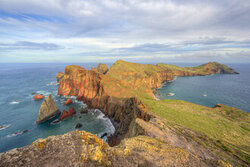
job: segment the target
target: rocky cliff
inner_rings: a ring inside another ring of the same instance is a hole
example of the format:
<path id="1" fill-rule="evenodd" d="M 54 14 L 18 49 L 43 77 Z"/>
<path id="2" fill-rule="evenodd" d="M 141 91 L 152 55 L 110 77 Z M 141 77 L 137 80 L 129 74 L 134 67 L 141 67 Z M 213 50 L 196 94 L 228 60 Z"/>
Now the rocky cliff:
<path id="1" fill-rule="evenodd" d="M 155 101 L 153 94 L 153 90 L 158 87 L 164 82 L 172 79 L 176 76 L 197 76 L 215 74 L 238 74 L 234 70 L 224 65 L 213 62 L 196 67 L 189 67 L 183 68 L 176 66 L 164 64 L 159 64 L 155 65 L 131 63 L 119 60 L 110 69 L 100 70 L 95 69 L 89 70 L 85 69 L 79 66 L 72 65 L 65 68 L 65 73 L 58 73 L 57 78 L 59 83 L 58 94 L 61 95 L 76 96 L 78 100 L 82 100 L 91 108 L 99 108 L 111 119 L 115 122 L 116 130 L 115 134 L 109 138 L 109 146 L 92 134 L 81 131 L 72 132 L 62 136 L 50 137 L 46 139 L 36 141 L 31 145 L 20 149 L 16 149 L 0 155 L 0 166 L 6 166 L 18 163 L 24 166 L 31 166 L 36 163 L 39 166 L 48 165 L 59 166 L 63 164 L 67 166 L 228 166 L 235 165 L 247 166 L 249 163 L 249 136 L 247 135 L 249 127 L 249 114 L 237 109 L 218 104 L 215 108 L 211 108 L 177 100 L 163 100 Z M 56 160 L 56 163 L 52 162 L 52 158 Z"/>
<path id="2" fill-rule="evenodd" d="M 138 117 L 144 120 L 148 121 L 152 115 L 152 114 L 148 112 L 145 106 L 137 95 L 143 92 L 152 97 L 153 97 L 153 89 L 161 86 L 164 81 L 172 80 L 176 76 L 184 76 L 207 75 L 218 73 L 226 73 L 235 74 L 236 72 L 232 69 L 224 65 L 217 63 L 210 63 L 196 67 L 190 68 L 191 67 L 185 68 L 163 64 L 159 64 L 155 65 L 131 63 L 120 60 L 115 62 L 109 70 L 104 64 L 99 64 L 97 69 L 88 70 L 78 66 L 73 65 L 65 67 L 65 74 L 59 73 L 58 74 L 59 81 L 58 94 L 61 95 L 77 96 L 77 99 L 83 101 L 88 104 L 89 107 L 102 109 L 107 116 L 117 122 L 116 133 L 114 137 L 118 139 L 112 144 L 118 143 L 125 135 L 132 120 Z"/>

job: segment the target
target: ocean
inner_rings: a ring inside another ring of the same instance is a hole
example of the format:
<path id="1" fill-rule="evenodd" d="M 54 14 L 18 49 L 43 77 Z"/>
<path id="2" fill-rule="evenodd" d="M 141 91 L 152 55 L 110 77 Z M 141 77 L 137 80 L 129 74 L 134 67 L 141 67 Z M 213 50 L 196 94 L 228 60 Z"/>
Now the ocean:
<path id="1" fill-rule="evenodd" d="M 226 64 L 234 69 L 240 73 L 239 75 L 223 74 L 218 74 L 206 76 L 179 77 L 176 78 L 172 81 L 164 83 L 161 88 L 157 89 L 155 96 L 160 99 L 178 99 L 187 101 L 205 106 L 212 107 L 217 104 L 223 104 L 234 107 L 238 108 L 246 112 L 250 112 L 250 64 Z M 174 65 L 178 65 L 183 67 L 190 66 L 196 66 L 201 64 L 191 64 L 177 63 Z M 168 95 L 172 93 L 173 97 Z"/>
<path id="2" fill-rule="evenodd" d="M 43 64 L 37 63 L 29 64 L 6 64 L 0 63 L 0 126 L 6 126 L 6 128 L 0 130 L 0 153 L 11 149 L 25 146 L 32 143 L 34 141 L 39 138 L 43 138 L 54 135 L 64 134 L 75 129 L 76 124 L 80 123 L 83 125 L 81 129 L 99 135 L 99 136 L 105 133 L 105 132 L 109 134 L 114 133 L 115 130 L 111 122 L 101 111 L 96 109 L 86 114 L 80 114 L 78 109 L 87 105 L 74 99 L 73 98 L 74 104 L 71 105 L 78 111 L 75 115 L 62 121 L 58 124 L 53 125 L 50 120 L 37 126 L 35 122 L 36 121 L 42 100 L 34 102 L 32 93 L 40 93 L 45 95 L 46 98 L 50 94 L 52 94 L 56 103 L 61 111 L 65 108 L 67 110 L 69 106 L 65 106 L 63 105 L 67 98 L 63 97 L 57 96 L 57 87 L 59 86 L 52 83 L 56 83 L 56 75 L 58 71 L 64 72 L 65 66 L 70 64 L 59 64 L 51 63 Z M 92 62 L 92 64 L 77 64 L 89 69 L 92 67 L 99 65 Z"/>

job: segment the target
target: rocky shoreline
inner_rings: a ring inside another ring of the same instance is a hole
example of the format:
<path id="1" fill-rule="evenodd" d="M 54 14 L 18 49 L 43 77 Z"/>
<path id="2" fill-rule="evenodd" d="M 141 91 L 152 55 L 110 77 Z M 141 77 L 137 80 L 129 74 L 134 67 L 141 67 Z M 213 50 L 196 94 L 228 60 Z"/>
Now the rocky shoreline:
<path id="1" fill-rule="evenodd" d="M 202 133 L 168 121 L 157 114 L 153 111 L 152 104 L 159 106 L 166 105 L 165 102 L 155 100 L 153 92 L 155 88 L 159 88 L 163 82 L 172 80 L 177 76 L 199 76 L 215 74 L 239 74 L 227 66 L 212 62 L 196 67 L 192 67 L 183 68 L 164 64 L 150 65 L 131 63 L 119 60 L 109 69 L 106 65 L 101 64 L 96 68 L 89 70 L 83 68 L 79 66 L 72 65 L 65 68 L 65 73 L 60 72 L 57 74 L 58 88 L 58 94 L 64 96 L 76 96 L 78 100 L 83 101 L 87 104 L 89 108 L 95 108 L 99 109 L 114 122 L 116 130 L 114 134 L 108 138 L 109 146 L 104 144 L 102 139 L 98 139 L 95 135 L 82 131 L 74 131 L 61 136 L 50 137 L 45 139 L 39 140 L 30 145 L 23 148 L 13 150 L 0 154 L 0 166 L 9 166 L 17 164 L 20 162 L 19 166 L 31 166 L 36 163 L 39 166 L 44 166 L 41 160 L 46 159 L 46 166 L 59 166 L 65 161 L 64 165 L 69 166 L 229 166 L 239 164 L 243 166 L 247 166 L 248 162 L 234 150 L 227 151 L 225 146 L 221 141 L 217 141 Z M 221 105 L 214 108 L 202 107 L 206 110 L 212 110 L 216 113 L 220 114 L 228 110 L 235 114 L 241 113 L 239 117 L 241 120 L 246 116 L 236 109 Z M 65 151 L 65 155 L 70 154 L 72 155 L 63 161 L 61 160 Z M 184 103 L 185 108 L 194 105 Z M 66 144 L 56 144 L 58 140 Z M 53 154 L 58 152 L 60 151 L 59 157 Z M 58 164 L 51 162 L 54 158 Z M 12 159 L 11 155 L 15 155 L 16 158 Z M 29 155 L 32 159 L 26 160 Z M 38 155 L 42 159 L 37 159 Z"/>

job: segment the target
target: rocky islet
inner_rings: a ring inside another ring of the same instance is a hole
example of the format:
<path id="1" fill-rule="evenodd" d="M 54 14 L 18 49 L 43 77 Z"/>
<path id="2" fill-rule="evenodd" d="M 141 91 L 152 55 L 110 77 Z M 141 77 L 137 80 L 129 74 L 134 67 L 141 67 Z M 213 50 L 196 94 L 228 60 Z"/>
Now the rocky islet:
<path id="1" fill-rule="evenodd" d="M 50 94 L 47 99 L 45 99 L 41 105 L 38 115 L 36 122 L 38 124 L 39 124 L 48 120 L 52 118 L 60 113 L 59 109 L 55 103 L 53 98 L 51 94 Z"/>

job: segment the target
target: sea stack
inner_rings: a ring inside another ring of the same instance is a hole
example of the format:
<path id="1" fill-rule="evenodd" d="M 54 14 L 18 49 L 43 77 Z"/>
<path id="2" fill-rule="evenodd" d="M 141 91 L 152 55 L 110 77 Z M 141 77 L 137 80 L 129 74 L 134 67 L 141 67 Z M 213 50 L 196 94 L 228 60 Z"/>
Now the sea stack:
<path id="1" fill-rule="evenodd" d="M 54 117 L 55 116 L 60 113 L 59 109 L 55 103 L 53 99 L 52 95 L 49 95 L 49 97 L 43 101 L 43 103 L 41 105 L 38 116 L 36 122 L 38 124 L 39 124 Z"/>

